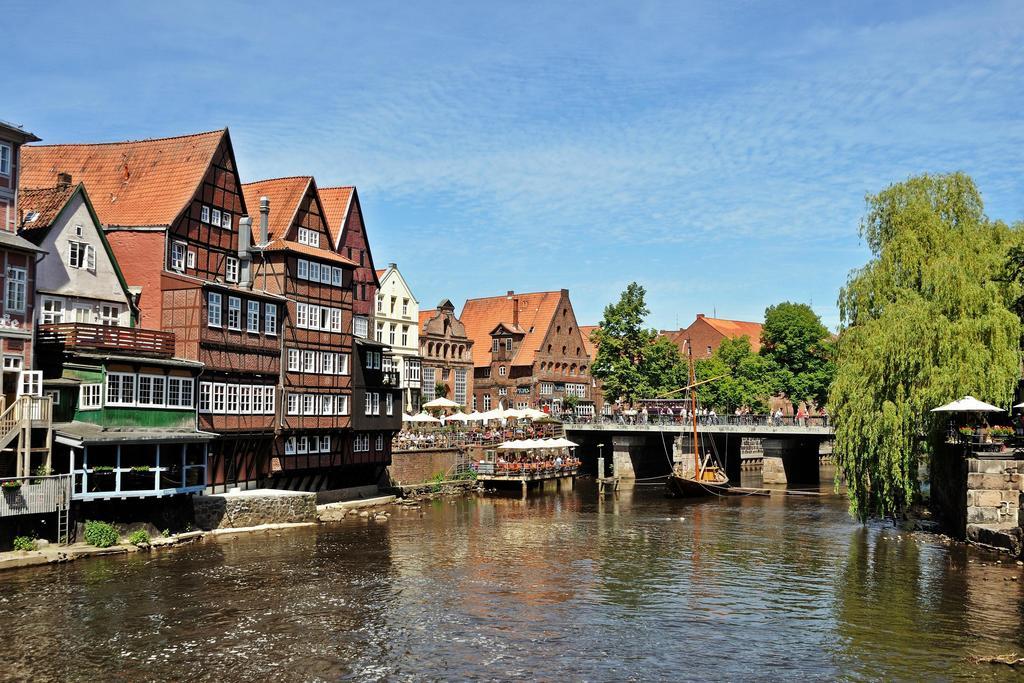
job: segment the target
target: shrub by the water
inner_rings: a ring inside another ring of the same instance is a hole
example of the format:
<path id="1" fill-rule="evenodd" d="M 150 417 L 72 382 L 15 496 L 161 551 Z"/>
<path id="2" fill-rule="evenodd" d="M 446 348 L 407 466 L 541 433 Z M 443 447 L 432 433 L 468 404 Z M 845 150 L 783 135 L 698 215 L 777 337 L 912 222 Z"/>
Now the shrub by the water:
<path id="1" fill-rule="evenodd" d="M 130 534 L 128 538 L 128 542 L 136 546 L 150 545 L 150 537 L 147 531 L 143 529 L 138 529 Z"/>
<path id="2" fill-rule="evenodd" d="M 13 539 L 13 547 L 15 550 L 26 551 L 31 551 L 36 550 L 37 546 L 35 540 L 27 536 L 18 536 Z"/>
<path id="3" fill-rule="evenodd" d="M 117 544 L 119 540 L 119 536 L 115 528 L 111 525 L 107 523 L 99 521 L 87 521 L 85 525 L 84 537 L 87 543 L 96 547 L 103 548 L 109 547 Z"/>

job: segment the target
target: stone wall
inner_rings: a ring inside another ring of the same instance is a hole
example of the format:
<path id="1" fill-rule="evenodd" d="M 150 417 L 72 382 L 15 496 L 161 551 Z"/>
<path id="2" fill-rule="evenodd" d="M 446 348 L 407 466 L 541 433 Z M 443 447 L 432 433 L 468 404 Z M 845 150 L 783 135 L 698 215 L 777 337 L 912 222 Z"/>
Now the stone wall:
<path id="1" fill-rule="evenodd" d="M 429 481 L 439 474 L 446 477 L 453 472 L 459 458 L 459 450 L 455 448 L 444 449 L 409 451 L 397 451 L 392 454 L 392 462 L 388 469 L 388 474 L 392 483 L 397 486 L 420 484 Z"/>
<path id="2" fill-rule="evenodd" d="M 976 524 L 1018 526 L 1021 489 L 1021 463 L 1015 460 L 970 458 L 967 462 L 967 525 Z"/>
<path id="3" fill-rule="evenodd" d="M 232 493 L 193 496 L 193 507 L 195 523 L 200 529 L 239 528 L 272 524 L 316 521 L 316 494 L 312 493 L 265 489 L 256 489 Z"/>

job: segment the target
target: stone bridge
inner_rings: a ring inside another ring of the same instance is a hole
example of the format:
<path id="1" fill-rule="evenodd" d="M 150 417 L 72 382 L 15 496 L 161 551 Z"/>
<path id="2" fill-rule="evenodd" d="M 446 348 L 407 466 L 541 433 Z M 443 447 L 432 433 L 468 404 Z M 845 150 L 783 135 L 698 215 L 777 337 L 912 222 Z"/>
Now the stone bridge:
<path id="1" fill-rule="evenodd" d="M 744 424 L 740 420 L 721 418 L 716 422 L 698 426 L 701 453 L 714 453 L 723 464 L 731 481 L 740 481 L 741 449 L 744 438 L 760 440 L 763 455 L 762 466 L 765 483 L 816 483 L 818 479 L 820 447 L 822 443 L 833 440 L 834 430 L 821 418 L 800 422 L 790 419 L 778 425 L 769 419 Z M 592 461 L 596 473 L 596 458 L 602 456 L 613 463 L 615 474 L 623 478 L 648 478 L 667 474 L 674 463 L 693 456 L 693 426 L 677 421 L 651 421 L 643 423 L 603 422 L 591 423 L 568 423 L 564 425 L 566 437 L 580 444 L 579 452 L 589 467 Z"/>

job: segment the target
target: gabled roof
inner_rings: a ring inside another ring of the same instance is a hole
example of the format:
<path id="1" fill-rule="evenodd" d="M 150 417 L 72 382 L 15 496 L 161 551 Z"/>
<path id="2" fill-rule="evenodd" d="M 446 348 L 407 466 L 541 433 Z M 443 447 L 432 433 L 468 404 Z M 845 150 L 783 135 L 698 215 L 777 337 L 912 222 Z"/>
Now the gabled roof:
<path id="1" fill-rule="evenodd" d="M 44 231 L 50 227 L 57 218 L 63 208 L 80 186 L 69 185 L 60 187 L 34 188 L 20 188 L 18 192 L 19 215 L 18 220 L 18 233 L 24 234 L 36 231 Z"/>
<path id="2" fill-rule="evenodd" d="M 246 204 L 253 213 L 254 230 L 259 220 L 258 209 L 261 196 L 266 196 L 270 200 L 268 222 L 268 237 L 270 241 L 284 236 L 293 223 L 302 201 L 313 180 L 311 176 L 295 176 L 244 183 L 242 188 Z"/>
<path id="3" fill-rule="evenodd" d="M 39 141 L 39 138 L 19 125 L 0 120 L 0 134 L 8 138 L 15 138 L 21 144 Z"/>
<path id="4" fill-rule="evenodd" d="M 706 317 L 698 317 L 698 320 L 702 320 L 724 336 L 731 338 L 738 338 L 745 335 L 749 337 L 752 349 L 756 354 L 760 349 L 761 341 L 762 324 L 754 322 L 732 320 L 712 318 Z"/>
<path id="5" fill-rule="evenodd" d="M 319 188 L 320 198 L 324 208 L 326 220 L 335 245 L 340 246 L 342 242 L 341 238 L 351 206 L 351 202 L 355 188 L 351 186 L 344 186 L 340 187 L 325 187 Z"/>
<path id="6" fill-rule="evenodd" d="M 382 277 L 383 279 L 385 272 L 386 274 L 386 269 L 378 269 L 375 271 L 379 281 Z"/>
<path id="7" fill-rule="evenodd" d="M 316 247 L 289 240 L 276 239 L 271 241 L 263 250 L 268 252 L 279 251 L 287 251 L 325 260 L 355 268 L 358 264 L 339 254 L 321 247 Z"/>
<path id="8" fill-rule="evenodd" d="M 592 332 L 600 326 L 597 325 L 588 325 L 584 326 L 579 326 L 579 330 L 583 338 L 584 345 L 584 349 L 587 354 L 592 360 L 596 358 L 597 347 L 591 339 Z"/>
<path id="9" fill-rule="evenodd" d="M 491 342 L 490 333 L 501 323 L 513 330 L 513 301 L 517 299 L 519 303 L 519 328 L 525 331 L 525 335 L 512 362 L 513 365 L 530 365 L 542 343 L 555 316 L 561 297 L 561 291 L 506 295 L 467 300 L 459 317 L 466 328 L 467 337 L 474 342 L 474 364 L 478 367 L 488 367 L 491 362 Z"/>
<path id="10" fill-rule="evenodd" d="M 420 310 L 418 321 L 420 332 L 422 335 L 425 331 L 425 327 L 428 321 L 435 317 L 440 312 L 436 309 L 430 309 L 428 310 Z"/>
<path id="11" fill-rule="evenodd" d="M 21 184 L 27 187 L 45 187 L 54 185 L 58 173 L 70 173 L 74 182 L 82 182 L 87 186 L 96 211 L 104 226 L 159 226 L 172 224 L 185 209 L 195 194 L 221 142 L 227 134 L 227 128 L 203 133 L 167 138 L 95 144 L 31 145 L 22 148 Z"/>

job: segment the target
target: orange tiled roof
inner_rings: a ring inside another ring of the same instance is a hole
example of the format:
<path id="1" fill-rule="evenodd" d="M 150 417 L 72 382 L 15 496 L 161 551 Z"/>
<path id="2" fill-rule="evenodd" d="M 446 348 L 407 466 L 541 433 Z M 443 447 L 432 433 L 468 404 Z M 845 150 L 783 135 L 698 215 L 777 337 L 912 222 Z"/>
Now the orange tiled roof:
<path id="1" fill-rule="evenodd" d="M 531 365 L 534 357 L 549 329 L 561 298 L 561 291 L 535 293 L 518 294 L 467 300 L 459 317 L 466 328 L 467 337 L 474 342 L 474 365 L 478 367 L 488 367 L 491 361 L 491 342 L 490 333 L 500 324 L 504 324 L 508 329 L 513 329 L 513 297 L 519 298 L 519 326 L 526 334 L 511 365 Z"/>
<path id="2" fill-rule="evenodd" d="M 745 335 L 749 337 L 752 349 L 755 353 L 759 352 L 762 328 L 762 324 L 753 322 L 730 320 L 705 317 L 702 319 L 714 329 L 729 338 L 737 338 Z"/>
<path id="3" fill-rule="evenodd" d="M 84 182 L 97 214 L 104 225 L 129 226 L 169 225 L 181 214 L 196 192 L 227 129 L 169 138 L 107 143 L 27 146 L 22 148 L 21 184 L 27 187 L 53 186 L 59 172 L 71 173 L 73 182 Z"/>
<path id="4" fill-rule="evenodd" d="M 24 188 L 18 190 L 19 218 L 19 232 L 26 232 L 43 229 L 50 227 L 57 217 L 64 206 L 77 189 L 77 185 L 67 187 L 55 187 L 28 189 Z M 26 217 L 33 213 L 38 215 L 30 222 L 26 221 Z"/>
<path id="5" fill-rule="evenodd" d="M 386 271 L 386 269 L 379 269 L 375 271 L 378 278 L 379 279 L 383 278 L 384 275 Z"/>
<path id="6" fill-rule="evenodd" d="M 358 267 L 358 264 L 328 249 L 306 245 L 291 240 L 275 239 L 269 242 L 264 249 L 266 251 L 288 251 L 305 255 L 316 258 L 354 267 Z"/>
<path id="7" fill-rule="evenodd" d="M 312 182 L 312 176 L 295 176 L 244 183 L 242 187 L 246 205 L 253 219 L 255 230 L 259 220 L 259 201 L 262 196 L 266 196 L 270 201 L 270 210 L 268 218 L 268 237 L 271 241 L 284 235 L 292 224 L 301 202 Z"/>
<path id="8" fill-rule="evenodd" d="M 438 314 L 438 309 L 431 309 L 429 310 L 420 310 L 418 321 L 420 332 L 422 335 L 424 332 L 426 323 Z"/>
<path id="9" fill-rule="evenodd" d="M 324 209 L 325 217 L 335 245 L 341 246 L 341 235 L 349 209 L 354 187 L 350 186 L 342 187 L 323 187 L 319 188 L 320 199 Z"/>
<path id="10" fill-rule="evenodd" d="M 591 340 L 590 334 L 600 326 L 596 325 L 588 325 L 586 326 L 579 326 L 579 330 L 583 338 L 584 344 L 584 348 L 587 354 L 592 360 L 596 358 L 597 348 L 595 344 Z"/>

